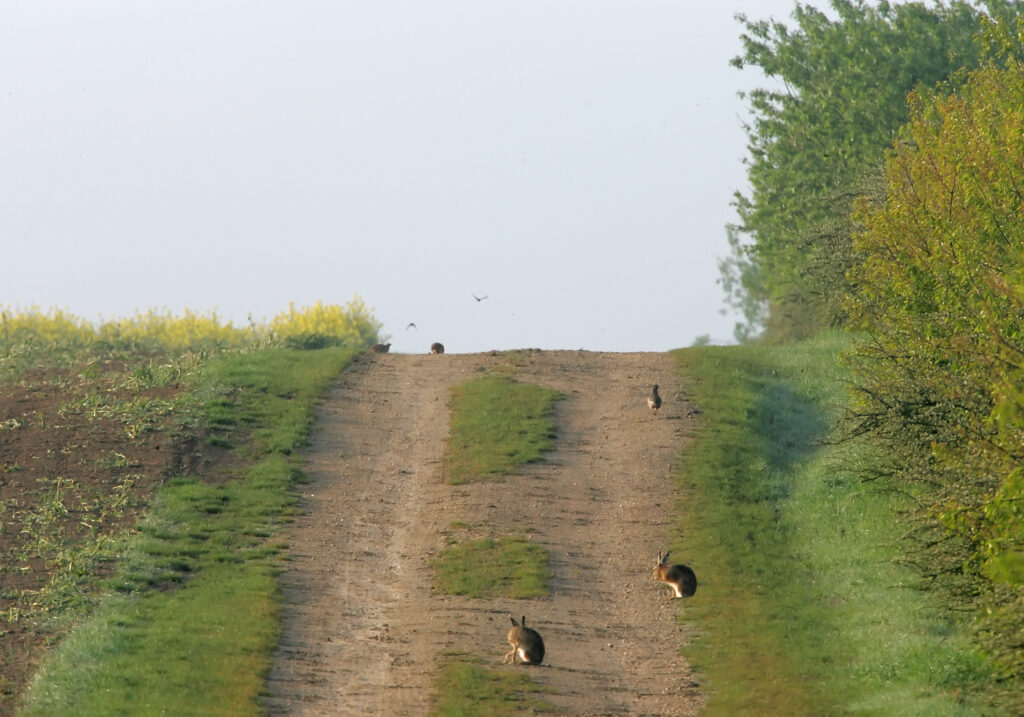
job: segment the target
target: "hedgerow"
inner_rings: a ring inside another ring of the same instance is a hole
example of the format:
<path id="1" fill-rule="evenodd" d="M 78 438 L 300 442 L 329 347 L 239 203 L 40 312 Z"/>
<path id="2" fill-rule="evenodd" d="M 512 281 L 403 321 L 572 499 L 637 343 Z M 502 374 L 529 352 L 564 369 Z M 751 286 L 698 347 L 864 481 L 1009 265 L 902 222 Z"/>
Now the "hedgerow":
<path id="1" fill-rule="evenodd" d="M 878 471 L 895 474 L 918 500 L 915 561 L 928 573 L 952 589 L 964 608 L 975 612 L 980 639 L 1007 678 L 1024 679 L 1024 510 L 1024 164 L 1024 65 L 1012 60 L 1001 66 L 994 62 L 965 76 L 962 86 L 951 94 L 916 91 L 910 95 L 911 119 L 887 158 L 887 197 L 881 206 L 861 206 L 864 229 L 854 240 L 860 261 L 849 274 L 854 290 L 847 307 L 861 337 L 848 358 L 857 375 L 854 429 L 874 435 L 881 447 Z"/>

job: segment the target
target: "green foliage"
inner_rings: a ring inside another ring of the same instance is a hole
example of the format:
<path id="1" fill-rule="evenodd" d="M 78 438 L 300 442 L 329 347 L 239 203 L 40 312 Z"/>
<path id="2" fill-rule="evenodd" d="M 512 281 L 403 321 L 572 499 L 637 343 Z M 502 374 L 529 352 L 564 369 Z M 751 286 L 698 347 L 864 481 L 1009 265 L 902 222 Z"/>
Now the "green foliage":
<path id="1" fill-rule="evenodd" d="M 558 712 L 554 706 L 535 697 L 538 688 L 523 670 L 493 670 L 481 666 L 478 661 L 464 655 L 451 655 L 446 660 L 441 669 L 437 682 L 434 708 L 430 713 L 431 717 L 513 717 Z"/>
<path id="2" fill-rule="evenodd" d="M 435 589 L 447 594 L 464 595 L 474 598 L 491 598 L 500 597 L 518 599 L 541 597 L 549 594 L 550 570 L 548 553 L 543 547 L 529 542 L 522 536 L 509 536 L 498 538 L 481 538 L 453 545 L 432 562 Z"/>
<path id="3" fill-rule="evenodd" d="M 519 465 L 541 460 L 544 453 L 552 448 L 555 435 L 555 427 L 551 417 L 556 403 L 563 396 L 557 391 L 530 384 L 520 383 L 505 375 L 488 375 L 456 386 L 450 403 L 452 414 L 446 457 L 446 474 L 449 483 L 458 484 L 510 473 Z"/>
<path id="4" fill-rule="evenodd" d="M 281 349 L 231 355 L 211 364 L 203 374 L 203 381 L 198 390 L 203 396 L 204 411 L 208 424 L 228 441 L 241 426 L 243 435 L 253 440 L 258 452 L 288 454 L 306 445 L 306 436 L 313 420 L 308 407 L 319 395 L 319 391 L 340 371 L 338 360 L 346 364 L 353 354 L 353 349 L 330 348 L 309 355 L 303 350 Z"/>
<path id="5" fill-rule="evenodd" d="M 677 473 L 686 497 L 673 554 L 694 568 L 701 583 L 696 597 L 686 603 L 682 617 L 696 623 L 700 637 L 683 651 L 707 680 L 707 715 L 762 714 L 959 715 L 986 714 L 990 675 L 945 606 L 945 596 L 925 591 L 915 572 L 896 563 L 901 553 L 899 516 L 912 501 L 881 480 L 865 482 L 854 477 L 867 457 L 863 441 L 831 442 L 847 376 L 836 360 L 846 337 L 827 335 L 815 341 L 776 347 L 700 347 L 675 353 L 702 417 Z"/>
<path id="6" fill-rule="evenodd" d="M 300 461 L 293 452 L 305 443 L 315 402 L 358 351 L 338 348 L 315 351 L 276 349 L 222 355 L 202 368 L 194 398 L 206 417 L 229 430 L 237 446 L 233 476 L 174 477 L 159 491 L 135 538 L 123 548 L 108 600 L 48 657 L 26 697 L 26 715 L 254 714 L 277 634 L 276 564 L 282 547 L 278 533 L 295 506 L 294 485 L 301 480 Z"/>
<path id="7" fill-rule="evenodd" d="M 888 198 L 884 206 L 864 211 L 865 230 L 855 243 L 862 260 L 850 275 L 857 289 L 849 305 L 856 326 L 866 332 L 850 358 L 859 379 L 858 429 L 879 439 L 893 471 L 918 494 L 931 548 L 921 557 L 936 573 L 957 578 L 962 598 L 972 598 L 982 590 L 985 611 L 1004 627 L 997 632 L 983 616 L 979 625 L 991 653 L 1011 676 L 1024 678 L 1019 626 L 1024 624 L 1024 585 L 1018 565 L 1024 550 L 1024 483 L 1019 476 L 1024 459 L 1024 215 L 1024 167 L 1024 65 L 1011 62 L 1004 68 L 991 64 L 970 74 L 955 94 L 931 96 L 918 92 L 911 96 L 912 118 L 887 162 Z M 984 586 L 982 576 L 1007 585 Z"/>
<path id="8" fill-rule="evenodd" d="M 734 258 L 723 263 L 723 277 L 732 287 L 733 302 L 749 307 L 768 306 L 768 333 L 779 338 L 808 336 L 827 326 L 842 325 L 846 318 L 839 298 L 846 292 L 845 272 L 852 262 L 850 208 L 882 162 L 884 151 L 908 116 L 906 96 L 917 85 L 933 86 L 962 68 L 976 66 L 980 51 L 971 39 L 981 26 L 982 12 L 967 2 L 956 1 L 931 7 L 918 3 L 870 5 L 862 0 L 830 0 L 835 19 L 808 5 L 796 4 L 794 28 L 777 21 L 754 21 L 738 16 L 745 27 L 743 54 L 732 61 L 737 67 L 758 66 L 773 83 L 746 95 L 754 118 L 747 128 L 749 140 L 748 175 L 752 189 L 748 196 L 737 195 L 736 203 L 749 243 L 734 242 Z M 1023 6 L 1019 2 L 999 4 L 1009 12 Z M 748 323 L 761 317 L 747 312 Z M 743 287 L 738 299 L 735 286 Z M 753 333 L 749 325 L 740 332 Z"/>

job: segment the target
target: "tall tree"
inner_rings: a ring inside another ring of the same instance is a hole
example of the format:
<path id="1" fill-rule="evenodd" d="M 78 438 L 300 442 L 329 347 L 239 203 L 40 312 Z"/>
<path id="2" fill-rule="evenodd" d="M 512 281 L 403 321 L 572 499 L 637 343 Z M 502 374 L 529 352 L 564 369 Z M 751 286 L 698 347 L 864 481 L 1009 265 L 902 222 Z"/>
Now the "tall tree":
<path id="1" fill-rule="evenodd" d="M 747 126 L 749 194 L 737 194 L 736 203 L 746 241 L 736 243 L 734 259 L 723 264 L 723 281 L 740 281 L 749 302 L 766 304 L 768 332 L 779 338 L 801 337 L 846 321 L 840 298 L 847 290 L 845 275 L 851 263 L 850 238 L 854 228 L 850 218 L 853 201 L 882 164 L 884 151 L 908 116 L 906 96 L 916 85 L 932 86 L 961 68 L 977 66 L 980 50 L 971 38 L 980 28 L 983 12 L 966 1 L 927 6 L 923 3 L 869 5 L 862 0 L 830 0 L 833 18 L 808 5 L 796 3 L 793 29 L 776 20 L 754 21 L 738 16 L 746 31 L 741 37 L 745 51 L 733 60 L 735 67 L 757 66 L 773 81 L 773 87 L 754 90 L 747 95 L 753 119 Z M 1001 3 L 1001 7 L 1017 13 L 1022 2 Z M 742 276 L 724 273 L 743 265 Z"/>

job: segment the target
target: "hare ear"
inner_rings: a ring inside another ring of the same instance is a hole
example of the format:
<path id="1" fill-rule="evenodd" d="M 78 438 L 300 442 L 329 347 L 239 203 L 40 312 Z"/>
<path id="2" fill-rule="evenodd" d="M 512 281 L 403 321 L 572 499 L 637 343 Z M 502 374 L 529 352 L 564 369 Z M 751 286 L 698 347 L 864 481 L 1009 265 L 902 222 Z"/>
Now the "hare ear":
<path id="1" fill-rule="evenodd" d="M 522 623 L 521 623 L 523 627 L 526 627 L 526 620 L 525 616 L 526 615 L 522 616 Z"/>
<path id="2" fill-rule="evenodd" d="M 512 625 L 517 627 L 520 625 L 519 624 L 515 619 L 514 617 L 510 616 L 510 618 Z"/>

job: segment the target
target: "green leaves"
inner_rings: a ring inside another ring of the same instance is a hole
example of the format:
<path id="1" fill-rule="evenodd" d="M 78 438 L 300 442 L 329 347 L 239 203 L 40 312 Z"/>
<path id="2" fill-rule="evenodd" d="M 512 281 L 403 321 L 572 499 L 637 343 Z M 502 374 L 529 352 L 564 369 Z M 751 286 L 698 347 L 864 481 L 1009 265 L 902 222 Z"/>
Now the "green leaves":
<path id="1" fill-rule="evenodd" d="M 864 231 L 856 236 L 854 245 L 860 259 L 849 275 L 855 290 L 848 306 L 853 326 L 865 333 L 849 359 L 858 376 L 860 428 L 880 440 L 885 454 L 922 503 L 919 517 L 948 531 L 945 539 L 932 537 L 923 547 L 931 572 L 964 575 L 967 595 L 983 592 L 987 617 L 978 623 L 991 653 L 1009 673 L 1024 677 L 1024 661 L 1005 659 L 1014 651 L 988 626 L 997 614 L 1000 624 L 1024 624 L 1024 486 L 1020 468 L 1024 460 L 1024 240 L 1024 65 L 1010 63 L 1004 68 L 993 63 L 968 74 L 953 95 L 914 91 L 910 97 L 911 115 L 887 161 L 887 198 L 882 206 L 861 208 Z"/>
<path id="2" fill-rule="evenodd" d="M 737 197 L 736 206 L 753 246 L 748 255 L 757 271 L 745 271 L 741 282 L 750 295 L 771 306 L 767 326 L 777 338 L 806 337 L 825 327 L 845 324 L 844 305 L 835 299 L 847 292 L 846 270 L 852 265 L 851 236 L 855 228 L 850 215 L 855 197 L 873 189 L 870 181 L 897 132 L 909 115 L 905 96 L 919 84 L 930 88 L 961 68 L 976 66 L 980 52 L 971 39 L 980 28 L 981 12 L 963 1 L 932 7 L 917 3 L 868 5 L 861 0 L 831 0 L 833 18 L 810 6 L 798 4 L 793 14 L 795 28 L 776 21 L 751 21 L 739 15 L 746 29 L 743 54 L 732 62 L 738 67 L 759 66 L 773 84 L 747 94 L 753 119 L 748 126 L 750 195 Z"/>

